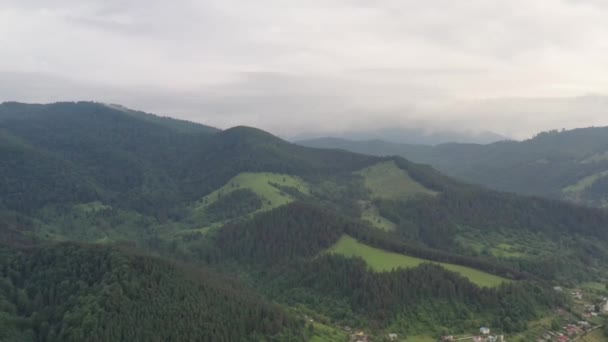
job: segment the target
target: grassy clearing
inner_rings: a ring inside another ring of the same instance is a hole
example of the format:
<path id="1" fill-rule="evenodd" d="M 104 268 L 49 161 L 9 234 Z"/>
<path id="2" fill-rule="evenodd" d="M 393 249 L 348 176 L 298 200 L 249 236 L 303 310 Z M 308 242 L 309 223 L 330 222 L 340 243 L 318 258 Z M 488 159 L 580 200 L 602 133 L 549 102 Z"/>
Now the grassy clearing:
<path id="1" fill-rule="evenodd" d="M 492 255 L 498 258 L 509 259 L 523 259 L 540 257 L 553 254 L 555 250 L 560 249 L 559 245 L 540 236 L 533 233 L 507 231 L 507 230 L 484 231 L 470 227 L 459 226 L 460 230 L 456 239 L 458 244 L 481 255 Z"/>
<path id="2" fill-rule="evenodd" d="M 361 219 L 368 222 L 377 228 L 383 230 L 388 231 L 392 231 L 396 229 L 396 224 L 389 220 L 379 215 L 377 208 L 370 204 L 367 204 L 363 207 Z"/>
<path id="3" fill-rule="evenodd" d="M 253 191 L 263 199 L 263 208 L 260 210 L 269 210 L 289 203 L 294 200 L 291 196 L 285 193 L 272 184 L 277 184 L 281 186 L 292 187 L 297 189 L 304 194 L 309 194 L 310 190 L 308 185 L 299 178 L 287 175 L 271 173 L 241 173 L 233 178 L 221 188 L 206 196 L 199 202 L 199 209 L 201 209 L 217 200 L 219 196 L 227 194 L 235 190 L 240 189 L 247 188 Z"/>
<path id="4" fill-rule="evenodd" d="M 516 246 L 505 243 L 500 243 L 493 248 L 491 250 L 492 255 L 496 256 L 496 257 L 508 259 L 509 258 L 522 258 L 526 256 L 525 254 L 518 250 Z"/>
<path id="5" fill-rule="evenodd" d="M 607 161 L 608 159 L 608 151 L 604 151 L 606 152 L 597 153 L 592 155 L 581 161 L 582 164 L 594 163 L 598 162 Z"/>
<path id="6" fill-rule="evenodd" d="M 556 314 L 549 314 L 541 319 L 529 322 L 526 330 L 510 337 L 509 340 L 516 341 L 534 341 L 539 338 L 548 331 L 551 330 L 551 325 L 552 321 L 559 318 Z"/>
<path id="7" fill-rule="evenodd" d="M 605 336 L 601 328 L 581 338 L 579 341 L 584 342 L 608 342 L 608 337 Z"/>
<path id="8" fill-rule="evenodd" d="M 387 161 L 364 169 L 356 172 L 364 177 L 365 187 L 370 190 L 373 198 L 392 199 L 400 199 L 409 198 L 420 194 L 433 195 L 437 193 L 425 187 L 411 178 L 407 172 L 401 169 L 392 161 Z"/>
<path id="9" fill-rule="evenodd" d="M 602 283 L 596 282 L 585 282 L 587 283 L 583 283 L 580 287 L 586 291 L 597 296 L 604 296 L 608 295 L 608 290 L 607 285 Z"/>
<path id="10" fill-rule="evenodd" d="M 438 338 L 434 338 L 429 336 L 409 336 L 406 341 L 409 342 L 436 342 Z"/>
<path id="11" fill-rule="evenodd" d="M 416 267 L 425 262 L 429 262 L 429 260 L 422 259 L 396 253 L 389 252 L 360 243 L 356 240 L 348 235 L 344 235 L 337 243 L 328 250 L 329 253 L 335 253 L 350 257 L 362 257 L 372 269 L 379 272 L 388 271 L 398 268 L 411 268 Z M 448 270 L 456 272 L 467 278 L 472 282 L 483 287 L 494 287 L 509 280 L 494 275 L 471 268 L 453 264 L 437 263 Z"/>
<path id="12" fill-rule="evenodd" d="M 571 195 L 575 195 L 579 193 L 592 186 L 594 182 L 600 179 L 608 176 L 608 171 L 603 171 L 590 176 L 584 178 L 580 180 L 576 183 L 567 187 L 562 190 L 563 193 Z"/>
<path id="13" fill-rule="evenodd" d="M 348 341 L 349 337 L 346 333 L 341 330 L 320 323 L 314 322 L 314 334 L 309 341 L 311 342 L 329 342 Z"/>

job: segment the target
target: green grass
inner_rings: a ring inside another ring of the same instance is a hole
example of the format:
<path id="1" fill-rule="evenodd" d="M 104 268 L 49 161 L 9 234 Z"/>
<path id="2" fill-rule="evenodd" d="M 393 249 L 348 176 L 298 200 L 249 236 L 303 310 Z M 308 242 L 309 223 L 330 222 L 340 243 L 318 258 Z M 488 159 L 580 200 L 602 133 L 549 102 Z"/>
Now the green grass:
<path id="1" fill-rule="evenodd" d="M 363 244 L 348 235 L 343 235 L 337 243 L 328 250 L 329 253 L 334 253 L 343 255 L 349 257 L 362 257 L 374 271 L 383 272 L 398 268 L 412 268 L 429 261 L 424 259 L 417 258 L 401 254 L 389 252 Z M 509 280 L 484 272 L 468 267 L 458 265 L 442 263 L 437 263 L 448 270 L 456 272 L 467 278 L 472 282 L 483 287 L 494 287 Z"/>
<path id="2" fill-rule="evenodd" d="M 592 155 L 581 161 L 582 164 L 592 163 L 606 161 L 608 160 L 608 151 L 604 151 L 606 152 L 597 153 Z"/>
<path id="3" fill-rule="evenodd" d="M 592 186 L 594 182 L 600 179 L 608 176 L 608 171 L 603 171 L 584 178 L 578 181 L 578 182 L 563 189 L 562 192 L 566 194 L 575 195 L 579 193 Z"/>
<path id="4" fill-rule="evenodd" d="M 437 340 L 438 339 L 428 336 L 410 336 L 404 341 L 411 342 L 436 342 Z"/>
<path id="5" fill-rule="evenodd" d="M 459 232 L 456 240 L 459 245 L 481 255 L 491 255 L 498 258 L 509 259 L 520 259 L 535 258 L 553 254 L 560 246 L 555 243 L 530 232 L 511 232 L 504 230 L 487 231 L 476 229 L 471 227 L 459 226 Z"/>
<path id="6" fill-rule="evenodd" d="M 552 321 L 560 317 L 552 313 L 539 319 L 528 323 L 527 329 L 515 335 L 511 336 L 508 340 L 513 341 L 533 341 L 543 336 L 547 331 L 552 330 L 551 325 Z"/>
<path id="7" fill-rule="evenodd" d="M 356 173 L 364 177 L 365 187 L 370 190 L 373 198 L 392 199 L 400 199 L 409 198 L 420 194 L 433 195 L 437 193 L 424 187 L 424 186 L 412 179 L 406 171 L 401 169 L 392 160 L 374 165 L 359 171 Z"/>
<path id="8" fill-rule="evenodd" d="M 579 341 L 584 342 L 608 342 L 608 337 L 605 336 L 601 328 L 581 338 Z"/>
<path id="9" fill-rule="evenodd" d="M 591 292 L 603 294 L 608 293 L 608 288 L 607 290 L 606 284 L 604 284 L 597 282 L 586 282 L 581 285 L 582 288 Z"/>
<path id="10" fill-rule="evenodd" d="M 314 327 L 314 334 L 309 341 L 312 342 L 333 342 L 348 341 L 349 337 L 344 331 L 319 323 L 313 323 Z"/>
<path id="11" fill-rule="evenodd" d="M 526 256 L 525 254 L 518 250 L 516 246 L 505 243 L 499 243 L 499 244 L 492 248 L 491 251 L 492 255 L 496 256 L 496 257 L 508 259 L 509 258 L 522 258 Z"/>
<path id="12" fill-rule="evenodd" d="M 296 188 L 301 192 L 305 194 L 310 194 L 309 186 L 303 181 L 296 177 L 282 174 L 268 173 L 248 173 L 242 173 L 234 177 L 226 184 L 219 189 L 208 195 L 199 201 L 199 208 L 203 208 L 217 200 L 219 196 L 227 194 L 235 190 L 246 188 L 251 190 L 261 197 L 263 201 L 263 208 L 260 210 L 269 210 L 289 203 L 295 200 L 290 196 L 271 184 L 277 184 L 284 186 Z"/>
<path id="13" fill-rule="evenodd" d="M 375 227 L 382 230 L 388 231 L 392 231 L 396 229 L 396 224 L 389 220 L 379 215 L 377 208 L 370 204 L 364 205 L 362 212 L 362 217 L 361 215 L 362 220 L 367 221 Z"/>

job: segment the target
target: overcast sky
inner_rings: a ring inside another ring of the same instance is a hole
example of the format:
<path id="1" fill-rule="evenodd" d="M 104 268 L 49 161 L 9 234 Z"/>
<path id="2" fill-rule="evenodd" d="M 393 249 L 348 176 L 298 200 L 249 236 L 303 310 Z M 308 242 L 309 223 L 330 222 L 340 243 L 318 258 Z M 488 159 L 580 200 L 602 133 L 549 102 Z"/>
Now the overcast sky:
<path id="1" fill-rule="evenodd" d="M 223 128 L 240 124 L 257 126 L 285 136 L 311 131 L 329 132 L 383 127 L 416 126 L 470 130 L 488 130 L 522 139 L 540 130 L 608 124 L 608 0 L 424 0 L 168 0 L 0 0 L 0 101 L 49 102 L 63 100 L 91 100 L 123 104 L 128 107 L 205 123 Z"/>

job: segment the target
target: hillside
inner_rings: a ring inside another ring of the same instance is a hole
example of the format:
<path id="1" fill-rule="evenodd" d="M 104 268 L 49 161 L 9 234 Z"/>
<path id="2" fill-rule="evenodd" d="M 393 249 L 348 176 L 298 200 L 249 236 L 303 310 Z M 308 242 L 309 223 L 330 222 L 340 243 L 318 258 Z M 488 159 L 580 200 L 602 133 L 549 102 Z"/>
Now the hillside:
<path id="1" fill-rule="evenodd" d="M 201 340 L 214 341 L 307 340 L 303 321 L 298 321 L 276 306 L 267 303 L 231 281 L 210 273 L 113 248 L 72 244 L 61 244 L 24 249 L 0 247 L 0 341 L 80 341 L 89 340 L 112 341 L 140 341 L 159 340 L 168 341 Z"/>
<path id="2" fill-rule="evenodd" d="M 480 132 L 443 129 L 421 128 L 394 127 L 391 128 L 367 129 L 332 133 L 328 131 L 325 135 L 347 140 L 370 140 L 381 139 L 395 143 L 408 144 L 434 145 L 453 142 L 458 143 L 469 143 L 486 144 L 509 139 L 507 137 L 488 131 Z M 319 138 L 318 132 L 312 132 L 309 134 L 301 134 L 292 138 L 293 141 L 311 140 Z"/>
<path id="3" fill-rule="evenodd" d="M 260 295 L 259 303 L 274 302 L 289 314 L 264 318 L 262 336 L 284 333 L 305 336 L 291 322 L 307 316 L 306 337 L 339 336 L 338 327 L 347 325 L 378 334 L 394 331 L 404 334 L 436 336 L 444 331 L 465 332 L 486 323 L 506 333 L 524 332 L 529 321 L 541 318 L 558 307 L 569 309 L 568 301 L 550 288 L 554 285 L 575 286 L 584 282 L 604 282 L 608 277 L 608 254 L 604 247 L 608 239 L 608 214 L 597 209 L 579 207 L 556 201 L 496 192 L 454 180 L 426 166 L 398 157 L 377 157 L 343 151 L 310 148 L 288 143 L 266 132 L 251 127 L 236 127 L 223 131 L 93 103 L 65 103 L 34 106 L 4 103 L 0 128 L 0 149 L 5 157 L 0 165 L 0 186 L 9 190 L 0 200 L 0 242 L 10 246 L 7 253 L 18 264 L 29 264 L 26 251 L 42 251 L 31 268 L 65 261 L 51 261 L 67 241 L 96 244 L 76 247 L 123 256 L 125 248 L 211 270 L 221 289 L 226 278 L 237 277 L 242 284 Z M 150 290 L 145 285 L 163 275 L 154 272 L 133 283 L 130 291 L 180 293 L 169 279 Z M 144 320 L 152 325 L 161 314 L 128 296 L 134 310 L 148 310 Z M 82 253 L 82 266 L 105 264 L 93 253 Z M 104 266 L 90 284 L 116 277 L 114 271 Z M 170 278 L 185 279 L 180 268 L 168 267 Z M 237 312 L 231 322 L 247 322 L 249 316 Z M 188 315 L 207 322 L 198 311 L 187 311 Z M 11 310 L 11 315 L 32 315 L 31 311 Z M 68 292 L 79 298 L 81 288 L 70 288 Z M 147 263 L 168 262 L 137 256 Z M 0 271 L 16 268 L 12 262 Z M 87 274 L 67 275 L 75 280 Z M 55 319 L 58 325 L 65 324 L 63 317 Z M 218 303 L 219 309 L 233 305 Z"/>
<path id="4" fill-rule="evenodd" d="M 326 138 L 299 142 L 303 145 L 320 148 L 337 148 L 372 155 L 399 155 L 416 162 L 428 164 L 449 175 L 466 181 L 499 190 L 566 200 L 580 204 L 604 207 L 608 201 L 608 192 L 605 184 L 608 180 L 608 128 L 595 127 L 559 132 L 555 131 L 542 133 L 531 139 L 522 142 L 506 141 L 486 145 L 468 144 L 445 144 L 432 146 L 397 144 L 379 140 L 365 141 L 351 141 L 334 138 Z"/>

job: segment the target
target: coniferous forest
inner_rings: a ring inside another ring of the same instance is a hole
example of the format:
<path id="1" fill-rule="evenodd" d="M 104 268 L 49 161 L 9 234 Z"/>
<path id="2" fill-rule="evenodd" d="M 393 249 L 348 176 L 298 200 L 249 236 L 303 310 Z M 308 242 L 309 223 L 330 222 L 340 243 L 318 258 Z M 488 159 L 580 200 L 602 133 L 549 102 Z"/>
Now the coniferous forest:
<path id="1" fill-rule="evenodd" d="M 389 332 L 436 337 L 449 333 L 464 333 L 487 325 L 504 334 L 520 334 L 555 312 L 569 312 L 573 306 L 571 298 L 553 287 L 575 288 L 585 283 L 604 283 L 608 277 L 608 215 L 603 209 L 583 207 L 555 200 L 497 192 L 449 178 L 429 167 L 398 157 L 377 157 L 336 150 L 323 150 L 294 145 L 255 128 L 240 127 L 224 130 L 96 103 L 82 102 L 41 105 L 3 103 L 0 111 L 0 341 L 341 341 L 345 326 L 382 336 Z"/>

